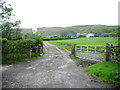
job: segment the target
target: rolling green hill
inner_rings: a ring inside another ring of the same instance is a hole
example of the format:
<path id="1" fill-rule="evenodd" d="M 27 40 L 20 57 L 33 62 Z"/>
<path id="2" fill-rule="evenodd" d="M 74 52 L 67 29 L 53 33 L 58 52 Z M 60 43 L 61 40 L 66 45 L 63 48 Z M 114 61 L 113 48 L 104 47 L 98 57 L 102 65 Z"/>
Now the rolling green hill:
<path id="1" fill-rule="evenodd" d="M 28 34 L 32 34 L 32 28 L 21 28 L 22 30 L 22 34 L 24 35 Z"/>
<path id="2" fill-rule="evenodd" d="M 38 28 L 38 32 L 37 33 L 42 35 L 43 36 L 58 35 L 66 35 L 70 34 L 83 33 L 94 33 L 96 35 L 109 34 L 117 32 L 118 28 L 118 26 L 113 26 L 99 25 L 76 25 L 78 26 L 64 27 L 46 27 Z M 31 29 L 27 29 L 26 27 L 26 31 L 24 28 L 23 33 L 27 34 L 25 33 L 31 33 Z"/>

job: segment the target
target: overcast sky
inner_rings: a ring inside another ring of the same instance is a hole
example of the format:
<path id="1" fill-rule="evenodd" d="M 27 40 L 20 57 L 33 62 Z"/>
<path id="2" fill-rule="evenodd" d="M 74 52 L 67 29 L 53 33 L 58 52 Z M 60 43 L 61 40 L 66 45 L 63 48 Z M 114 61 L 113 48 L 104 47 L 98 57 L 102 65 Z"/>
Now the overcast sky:
<path id="1" fill-rule="evenodd" d="M 21 25 L 19 26 L 26 28 L 30 28 L 47 27 L 65 27 L 77 25 L 94 25 L 98 24 L 107 25 L 118 25 L 118 1 L 120 1 L 120 0 L 6 0 L 7 2 L 11 4 L 14 10 L 15 18 L 14 16 L 13 20 L 21 20 Z"/>

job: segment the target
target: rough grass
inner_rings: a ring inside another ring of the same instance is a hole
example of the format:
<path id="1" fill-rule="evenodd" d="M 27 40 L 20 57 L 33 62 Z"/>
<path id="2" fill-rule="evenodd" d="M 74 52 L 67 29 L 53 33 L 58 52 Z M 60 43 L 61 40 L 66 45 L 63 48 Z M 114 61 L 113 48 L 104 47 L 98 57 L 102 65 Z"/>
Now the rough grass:
<path id="1" fill-rule="evenodd" d="M 71 50 L 73 44 L 84 45 L 106 45 L 106 43 L 109 43 L 114 45 L 118 45 L 118 38 L 108 37 L 94 37 L 92 38 L 83 38 L 75 39 L 67 40 L 63 40 L 49 41 L 49 43 L 53 44 L 60 48 L 60 49 L 64 49 Z"/>
<path id="2" fill-rule="evenodd" d="M 90 66 L 83 69 L 84 70 L 94 77 L 103 82 L 115 84 L 120 84 L 120 64 L 115 63 L 110 61 L 104 61 L 106 62 L 101 62 Z"/>
<path id="3" fill-rule="evenodd" d="M 79 58 L 79 57 L 71 55 L 70 54 L 70 58 L 73 59 L 78 60 Z"/>
<path id="4" fill-rule="evenodd" d="M 55 56 L 53 57 L 57 59 L 59 57 L 60 56 Z"/>

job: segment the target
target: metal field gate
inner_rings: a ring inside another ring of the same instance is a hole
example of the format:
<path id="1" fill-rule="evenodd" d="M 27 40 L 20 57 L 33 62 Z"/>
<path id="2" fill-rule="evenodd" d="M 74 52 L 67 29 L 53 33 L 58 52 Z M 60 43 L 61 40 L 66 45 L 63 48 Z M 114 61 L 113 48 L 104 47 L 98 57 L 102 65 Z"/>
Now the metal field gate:
<path id="1" fill-rule="evenodd" d="M 120 46 L 114 46 L 111 44 L 106 43 L 108 44 L 104 45 L 78 45 L 74 44 L 72 47 L 72 50 L 71 55 L 76 56 L 85 56 L 87 58 L 92 59 L 90 58 L 94 59 L 98 59 L 102 60 L 111 61 L 115 62 L 120 63 Z M 103 57 L 105 59 L 102 59 Z M 102 58 L 100 58 L 101 56 Z"/>
<path id="2" fill-rule="evenodd" d="M 72 47 L 72 51 L 71 54 L 80 58 L 82 58 L 88 60 L 105 60 L 106 58 L 105 51 L 106 53 L 106 46 L 102 45 L 78 45 L 74 44 Z"/>
<path id="3" fill-rule="evenodd" d="M 97 53 L 102 53 L 106 52 L 106 46 L 102 45 L 75 45 L 75 51 L 78 52 L 85 52 L 89 53 L 87 52 L 94 53 L 96 54 Z"/>

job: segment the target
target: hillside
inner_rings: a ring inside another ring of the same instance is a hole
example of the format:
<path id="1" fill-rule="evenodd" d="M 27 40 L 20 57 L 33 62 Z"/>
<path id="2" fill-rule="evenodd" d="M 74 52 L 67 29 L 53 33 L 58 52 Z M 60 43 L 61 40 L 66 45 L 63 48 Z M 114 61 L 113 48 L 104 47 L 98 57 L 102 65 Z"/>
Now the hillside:
<path id="1" fill-rule="evenodd" d="M 21 28 L 22 30 L 22 34 L 24 35 L 28 34 L 32 34 L 32 28 Z"/>
<path id="2" fill-rule="evenodd" d="M 76 25 L 78 26 L 64 27 L 46 27 L 38 28 L 38 32 L 37 33 L 42 35 L 43 36 L 59 35 L 62 35 L 60 36 L 65 35 L 71 34 L 82 33 L 93 33 L 97 35 L 100 35 L 104 33 L 110 34 L 111 33 L 117 32 L 118 28 L 118 26 L 113 26 L 99 25 Z M 27 29 L 25 30 L 24 28 L 23 33 L 31 33 L 31 29 Z"/>

